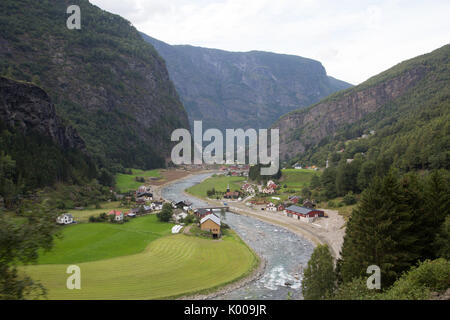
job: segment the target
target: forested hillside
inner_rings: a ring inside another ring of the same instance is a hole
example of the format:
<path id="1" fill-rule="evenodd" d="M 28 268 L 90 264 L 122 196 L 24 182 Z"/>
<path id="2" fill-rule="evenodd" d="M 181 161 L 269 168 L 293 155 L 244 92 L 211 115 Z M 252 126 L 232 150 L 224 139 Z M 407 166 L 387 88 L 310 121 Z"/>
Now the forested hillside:
<path id="1" fill-rule="evenodd" d="M 59 0 L 28 1 L 24 0 L 1 0 L 0 5 L 1 14 L 0 19 L 0 73 L 10 78 L 32 82 L 43 88 L 50 96 L 56 107 L 56 112 L 76 128 L 85 142 L 88 151 L 100 166 L 119 170 L 123 167 L 151 168 L 164 166 L 165 159 L 170 153 L 170 134 L 174 128 L 188 127 L 187 115 L 169 78 L 164 62 L 151 45 L 142 40 L 141 36 L 129 22 L 119 16 L 106 12 L 84 0 L 71 1 Z M 81 7 L 81 30 L 69 30 L 66 25 L 68 6 L 76 4 Z"/>
<path id="2" fill-rule="evenodd" d="M 297 153 L 289 159 L 292 163 L 313 164 L 324 167 L 328 159 L 329 167 L 322 176 L 322 198 L 328 199 L 344 195 L 350 191 L 358 193 L 366 188 L 375 175 L 384 175 L 392 166 L 403 172 L 414 170 L 437 169 L 450 169 L 450 67 L 449 62 L 450 44 L 431 53 L 402 63 L 356 87 L 334 95 L 311 107 L 288 115 L 279 120 L 275 126 L 280 128 L 282 140 L 280 149 L 289 150 L 285 155 Z M 291 127 L 294 122 L 299 123 L 297 127 Z"/>

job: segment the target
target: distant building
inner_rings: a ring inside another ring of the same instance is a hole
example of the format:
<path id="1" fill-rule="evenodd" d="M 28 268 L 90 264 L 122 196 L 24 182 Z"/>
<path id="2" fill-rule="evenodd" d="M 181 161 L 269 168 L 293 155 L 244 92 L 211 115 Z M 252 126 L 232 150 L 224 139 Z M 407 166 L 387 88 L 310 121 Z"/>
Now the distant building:
<path id="1" fill-rule="evenodd" d="M 285 209 L 285 213 L 288 217 L 292 217 L 299 220 L 306 222 L 310 222 L 314 221 L 315 218 L 324 216 L 324 212 L 320 210 L 306 208 L 304 207 L 300 207 L 293 205 Z"/>
<path id="2" fill-rule="evenodd" d="M 314 202 L 307 199 L 303 201 L 303 207 L 305 207 L 311 209 L 315 208 L 316 204 Z"/>
<path id="3" fill-rule="evenodd" d="M 68 213 L 64 213 L 57 217 L 57 222 L 58 224 L 62 224 L 67 225 L 73 223 L 73 217 L 72 215 Z"/>
<path id="4" fill-rule="evenodd" d="M 113 210 L 108 213 L 110 215 L 114 215 L 114 220 L 117 221 L 123 221 L 124 216 L 123 212 L 118 211 L 114 210 Z"/>
<path id="5" fill-rule="evenodd" d="M 300 197 L 295 195 L 293 196 L 289 196 L 289 198 L 288 198 L 290 202 L 294 203 L 298 203 L 300 201 Z"/>

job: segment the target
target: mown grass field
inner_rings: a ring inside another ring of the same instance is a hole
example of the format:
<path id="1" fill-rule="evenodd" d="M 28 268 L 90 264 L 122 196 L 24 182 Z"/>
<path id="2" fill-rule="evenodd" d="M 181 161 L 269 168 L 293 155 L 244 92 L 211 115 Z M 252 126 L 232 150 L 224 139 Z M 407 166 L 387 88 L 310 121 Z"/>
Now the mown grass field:
<path id="1" fill-rule="evenodd" d="M 100 204 L 101 208 L 99 209 L 95 209 L 95 206 L 91 206 L 82 210 L 68 210 L 67 212 L 73 215 L 75 221 L 80 222 L 87 222 L 90 216 L 98 216 L 102 213 L 106 212 L 107 213 L 112 210 L 125 211 L 125 212 L 129 210 L 131 208 L 121 206 L 121 203 L 118 201 L 115 201 L 111 202 L 104 202 Z"/>
<path id="2" fill-rule="evenodd" d="M 66 288 L 67 277 L 66 270 L 69 264 L 50 264 L 27 266 L 20 268 L 34 279 L 39 280 L 48 290 L 48 299 L 155 299 L 170 298 L 202 291 L 209 291 L 249 274 L 258 264 L 258 259 L 250 249 L 233 233 L 231 234 L 218 241 L 180 234 L 162 237 L 152 242 L 140 253 L 103 260 L 89 262 L 77 263 L 81 270 L 81 290 L 70 290 Z M 111 250 L 115 250 L 116 241 L 108 241 Z M 132 240 L 125 240 L 129 245 Z"/>
<path id="3" fill-rule="evenodd" d="M 61 238 L 55 240 L 55 247 L 49 252 L 41 253 L 38 262 L 40 264 L 64 264 L 86 262 L 134 254 L 141 252 L 147 247 L 150 242 L 171 233 L 172 224 L 159 222 L 154 214 L 142 217 L 135 218 L 124 224 L 100 223 L 92 223 L 66 226 L 62 227 Z"/>
<path id="4" fill-rule="evenodd" d="M 292 189 L 300 189 L 306 186 L 310 183 L 312 176 L 321 174 L 317 171 L 306 169 L 282 169 L 282 178 L 280 181 L 281 186 L 287 185 L 287 189 L 291 188 Z"/>
<path id="5" fill-rule="evenodd" d="M 146 171 L 142 170 L 132 169 L 132 174 L 117 174 L 115 178 L 116 178 L 116 189 L 121 193 L 125 193 L 136 189 L 144 183 L 136 181 L 136 177 L 146 177 L 144 178 L 152 177 L 156 177 L 160 178 L 161 177 L 159 169 L 148 170 Z"/>
<path id="6" fill-rule="evenodd" d="M 239 190 L 243 182 L 247 179 L 244 177 L 222 176 L 213 176 L 208 178 L 202 182 L 191 187 L 185 190 L 189 193 L 195 196 L 202 197 L 207 197 L 207 191 L 213 188 L 217 191 L 225 192 L 229 183 L 230 191 Z"/>

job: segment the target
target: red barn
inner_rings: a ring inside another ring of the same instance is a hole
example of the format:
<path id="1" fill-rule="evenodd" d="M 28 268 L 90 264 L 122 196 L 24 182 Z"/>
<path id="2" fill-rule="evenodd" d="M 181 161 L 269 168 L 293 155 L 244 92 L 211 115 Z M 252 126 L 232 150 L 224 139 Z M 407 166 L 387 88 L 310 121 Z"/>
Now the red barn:
<path id="1" fill-rule="evenodd" d="M 285 212 L 287 216 L 297 218 L 295 219 L 302 220 L 308 222 L 312 222 L 315 218 L 324 216 L 324 211 L 320 210 L 307 208 L 303 207 L 300 207 L 293 205 L 285 209 Z"/>

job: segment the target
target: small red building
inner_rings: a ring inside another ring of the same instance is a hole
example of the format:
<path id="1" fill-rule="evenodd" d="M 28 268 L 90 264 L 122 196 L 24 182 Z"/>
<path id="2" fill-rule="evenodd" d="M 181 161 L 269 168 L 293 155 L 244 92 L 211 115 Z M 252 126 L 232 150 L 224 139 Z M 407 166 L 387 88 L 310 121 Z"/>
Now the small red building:
<path id="1" fill-rule="evenodd" d="M 320 210 L 307 208 L 303 207 L 300 207 L 293 205 L 285 209 L 285 212 L 287 216 L 291 217 L 308 222 L 312 222 L 315 218 L 320 217 L 324 217 L 324 211 Z"/>

